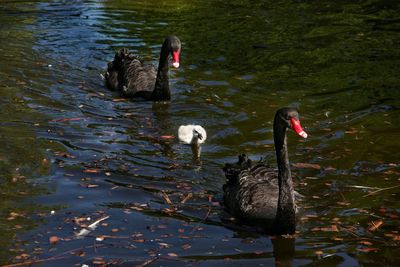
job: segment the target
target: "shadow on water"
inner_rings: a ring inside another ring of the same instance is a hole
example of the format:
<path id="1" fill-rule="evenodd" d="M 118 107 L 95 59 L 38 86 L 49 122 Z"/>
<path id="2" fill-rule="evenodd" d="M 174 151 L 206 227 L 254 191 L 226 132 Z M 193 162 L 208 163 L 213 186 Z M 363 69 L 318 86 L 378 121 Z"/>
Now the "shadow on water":
<path id="1" fill-rule="evenodd" d="M 0 263 L 39 263 L 44 266 L 103 265 L 141 266 L 232 265 L 320 266 L 395 265 L 399 260 L 398 152 L 399 148 L 399 40 L 398 1 L 371 0 L 354 3 L 325 1 L 185 1 L 89 1 L 5 1 L 0 8 L 0 93 L 1 121 L 0 125 L 1 239 Z M 295 238 L 275 238 L 256 233 L 232 222 L 221 204 L 224 179 L 221 167 L 244 151 L 256 160 L 262 156 L 275 165 L 272 132 L 273 113 L 281 106 L 293 106 L 299 108 L 303 124 L 311 137 L 302 141 L 289 132 L 289 151 L 297 191 L 304 195 Z M 163 37 L 175 33 L 183 42 L 181 68 L 170 72 L 173 100 L 166 103 L 129 101 L 106 89 L 100 76 L 118 48 L 127 47 L 156 65 Z M 206 128 L 208 135 L 199 160 L 194 160 L 190 147 L 179 143 L 175 135 L 180 124 L 198 123 Z"/>

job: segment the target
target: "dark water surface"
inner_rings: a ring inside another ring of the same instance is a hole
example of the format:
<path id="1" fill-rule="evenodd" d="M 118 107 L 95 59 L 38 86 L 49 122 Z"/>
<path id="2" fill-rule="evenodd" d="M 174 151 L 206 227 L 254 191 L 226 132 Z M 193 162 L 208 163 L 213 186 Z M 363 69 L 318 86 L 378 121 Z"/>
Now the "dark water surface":
<path id="1" fill-rule="evenodd" d="M 35 261 L 41 266 L 123 265 L 184 266 L 270 266 L 275 264 L 301 266 L 358 266 L 397 265 L 400 261 L 400 182 L 399 170 L 400 148 L 400 5 L 396 0 L 344 1 L 188 1 L 182 0 L 160 1 L 0 1 L 0 183 L 0 197 L 0 264 Z M 303 125 L 311 137 L 305 141 L 289 132 L 289 152 L 297 189 L 304 197 L 295 238 L 272 238 L 233 224 L 220 205 L 224 178 L 221 168 L 224 162 L 235 160 L 238 153 L 247 152 L 256 160 L 263 156 L 274 165 L 272 121 L 275 110 L 283 105 L 299 108 Z M 175 33 L 183 42 L 181 68 L 170 72 L 173 100 L 168 103 L 122 101 L 119 95 L 104 88 L 100 75 L 117 49 L 127 47 L 156 64 L 163 37 Z M 201 163 L 193 161 L 190 148 L 180 145 L 175 137 L 180 124 L 199 123 L 207 129 L 209 138 L 203 148 Z M 80 238 L 75 237 L 82 228 L 103 217 L 107 217 L 95 229 Z"/>

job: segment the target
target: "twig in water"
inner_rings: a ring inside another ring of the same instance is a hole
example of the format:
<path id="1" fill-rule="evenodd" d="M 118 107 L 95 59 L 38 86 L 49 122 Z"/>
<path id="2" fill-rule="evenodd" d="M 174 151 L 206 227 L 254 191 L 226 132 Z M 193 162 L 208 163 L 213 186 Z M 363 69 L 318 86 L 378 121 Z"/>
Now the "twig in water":
<path id="1" fill-rule="evenodd" d="M 62 259 L 67 257 L 63 256 L 65 257 L 60 257 L 54 256 L 52 257 L 44 259 L 32 260 L 31 260 L 24 262 L 19 263 L 11 264 L 2 265 L 2 267 L 17 267 L 21 266 L 32 265 L 34 264 L 49 261 Z"/>
<path id="2" fill-rule="evenodd" d="M 208 211 L 205 217 L 201 221 L 197 223 L 195 227 L 193 227 L 192 231 L 189 233 L 191 234 L 198 228 L 200 224 L 206 221 L 208 217 L 211 212 L 211 208 L 209 205 Z"/>
<path id="3" fill-rule="evenodd" d="M 384 188 L 379 189 L 375 191 L 371 192 L 370 193 L 363 196 L 364 197 L 366 197 L 377 193 L 382 191 L 387 190 L 393 189 L 399 187 L 400 187 L 400 185 L 396 185 L 398 186 L 395 186 Z"/>
<path id="4" fill-rule="evenodd" d="M 191 198 L 193 197 L 193 193 L 190 193 L 179 203 L 183 204 Z"/>
<path id="5" fill-rule="evenodd" d="M 163 198 L 164 198 L 168 205 L 169 204 L 170 206 L 174 206 L 173 202 L 172 202 L 167 194 L 163 191 L 161 191 L 162 193 Z"/>
<path id="6" fill-rule="evenodd" d="M 151 264 L 152 263 L 159 259 L 158 255 L 157 257 L 154 257 L 142 263 L 143 264 L 136 265 L 136 267 L 144 267 Z"/>
<path id="7" fill-rule="evenodd" d="M 363 189 L 368 189 L 372 190 L 372 189 L 376 190 L 377 189 L 381 189 L 377 187 L 374 187 L 363 186 L 355 185 L 347 185 L 346 187 L 350 188 Z"/>

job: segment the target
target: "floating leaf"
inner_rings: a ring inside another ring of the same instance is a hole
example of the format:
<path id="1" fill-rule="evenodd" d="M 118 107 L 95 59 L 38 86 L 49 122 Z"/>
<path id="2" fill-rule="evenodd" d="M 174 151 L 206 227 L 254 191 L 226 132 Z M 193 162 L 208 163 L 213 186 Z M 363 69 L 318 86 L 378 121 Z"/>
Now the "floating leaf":
<path id="1" fill-rule="evenodd" d="M 82 171 L 85 173 L 98 173 L 102 170 L 98 169 L 86 169 Z"/>
<path id="2" fill-rule="evenodd" d="M 176 138 L 172 135 L 162 135 L 161 138 L 164 139 L 171 139 Z"/>
<path id="3" fill-rule="evenodd" d="M 60 157 L 69 158 L 76 158 L 76 157 L 69 154 L 65 152 L 54 152 L 55 155 Z"/>
<path id="4" fill-rule="evenodd" d="M 374 231 L 378 229 L 379 227 L 383 225 L 383 221 L 381 220 L 375 220 L 377 221 L 373 221 L 370 223 L 368 224 L 370 225 L 368 229 L 370 231 Z"/>
<path id="5" fill-rule="evenodd" d="M 168 253 L 168 256 L 173 257 L 177 257 L 179 256 L 175 253 Z"/>
<path id="6" fill-rule="evenodd" d="M 180 247 L 185 250 L 192 248 L 191 247 L 191 245 L 187 244 L 185 244 Z"/>
<path id="7" fill-rule="evenodd" d="M 57 244 L 60 239 L 59 237 L 55 236 L 51 236 L 49 239 L 50 244 L 54 245 Z"/>
<path id="8" fill-rule="evenodd" d="M 309 168 L 319 170 L 321 169 L 321 166 L 319 164 L 305 163 L 296 163 L 292 164 L 294 167 L 299 168 Z"/>
<path id="9" fill-rule="evenodd" d="M 378 248 L 367 247 L 365 248 L 358 248 L 356 249 L 362 252 L 373 252 L 378 250 Z"/>
<path id="10" fill-rule="evenodd" d="M 360 132 L 355 128 L 350 128 L 350 129 L 345 131 L 346 134 L 354 134 Z"/>
<path id="11" fill-rule="evenodd" d="M 161 247 L 159 248 L 168 248 L 172 246 L 173 245 L 171 245 L 167 243 L 164 243 L 160 242 L 157 244 Z"/>
<path id="12" fill-rule="evenodd" d="M 369 241 L 363 240 L 358 243 L 368 246 L 369 246 L 373 245 L 373 243 Z"/>
<path id="13" fill-rule="evenodd" d="M 82 120 L 85 118 L 79 118 L 75 117 L 77 118 L 70 118 L 54 119 L 49 122 L 59 122 L 74 121 Z"/>
<path id="14" fill-rule="evenodd" d="M 123 98 L 115 98 L 111 100 L 114 102 L 124 102 L 127 100 Z"/>

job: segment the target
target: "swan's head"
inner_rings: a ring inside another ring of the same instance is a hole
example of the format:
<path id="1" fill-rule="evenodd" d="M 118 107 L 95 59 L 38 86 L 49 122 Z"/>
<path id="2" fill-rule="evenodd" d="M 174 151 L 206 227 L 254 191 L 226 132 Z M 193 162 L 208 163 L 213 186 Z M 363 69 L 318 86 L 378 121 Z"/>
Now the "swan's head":
<path id="1" fill-rule="evenodd" d="M 205 130 L 202 126 L 198 125 L 181 125 L 178 130 L 178 137 L 181 142 L 185 144 L 192 144 L 190 145 L 196 144 L 200 144 L 204 143 L 207 137 L 207 134 Z"/>
<path id="2" fill-rule="evenodd" d="M 282 108 L 277 111 L 275 118 L 276 122 L 280 124 L 283 124 L 285 127 L 293 129 L 298 135 L 304 138 L 308 138 L 308 135 L 303 129 L 300 123 L 298 111 L 296 109 L 292 108 Z"/>
<path id="3" fill-rule="evenodd" d="M 172 63 L 173 67 L 178 68 L 179 68 L 180 64 L 181 43 L 180 39 L 178 37 L 174 36 L 168 36 L 167 39 L 170 45 L 170 49 L 172 57 Z"/>
<path id="4" fill-rule="evenodd" d="M 193 137 L 196 139 L 201 140 L 203 139 L 203 135 L 198 130 L 194 129 L 193 130 Z"/>

